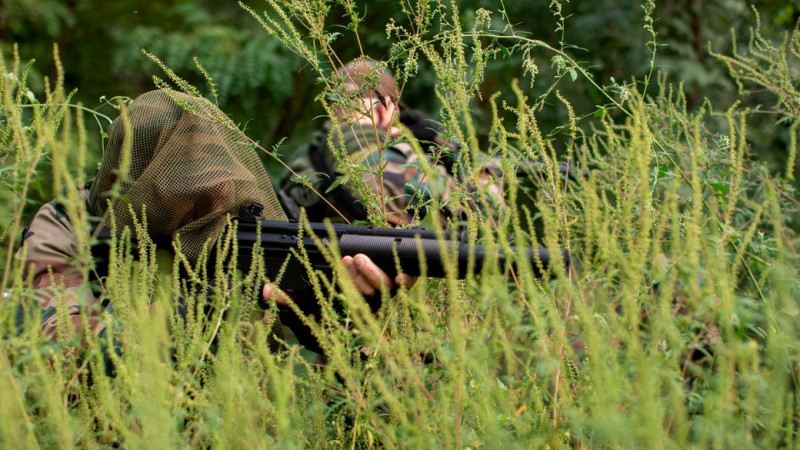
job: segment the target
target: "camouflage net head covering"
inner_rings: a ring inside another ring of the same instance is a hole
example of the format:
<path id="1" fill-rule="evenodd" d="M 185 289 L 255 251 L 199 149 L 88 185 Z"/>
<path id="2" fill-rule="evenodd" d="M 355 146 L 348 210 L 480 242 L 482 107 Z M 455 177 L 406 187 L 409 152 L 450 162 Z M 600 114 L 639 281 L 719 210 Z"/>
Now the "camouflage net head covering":
<path id="1" fill-rule="evenodd" d="M 207 240 L 216 238 L 227 224 L 227 214 L 236 215 L 240 206 L 257 201 L 265 206 L 263 215 L 268 219 L 285 220 L 285 215 L 276 198 L 269 178 L 252 145 L 227 117 L 209 100 L 163 89 L 145 93 L 134 100 L 127 110 L 128 129 L 123 115 L 116 119 L 109 128 L 109 139 L 103 157 L 102 164 L 89 193 L 89 213 L 101 217 L 106 211 L 110 192 L 116 183 L 121 195 L 114 205 L 114 216 L 107 219 L 120 230 L 127 226 L 133 229 L 134 219 L 130 211 L 131 206 L 139 222 L 145 209 L 148 235 L 154 239 L 172 239 L 179 236 L 183 253 L 195 262 Z M 131 150 L 128 168 L 122 167 L 127 147 Z"/>

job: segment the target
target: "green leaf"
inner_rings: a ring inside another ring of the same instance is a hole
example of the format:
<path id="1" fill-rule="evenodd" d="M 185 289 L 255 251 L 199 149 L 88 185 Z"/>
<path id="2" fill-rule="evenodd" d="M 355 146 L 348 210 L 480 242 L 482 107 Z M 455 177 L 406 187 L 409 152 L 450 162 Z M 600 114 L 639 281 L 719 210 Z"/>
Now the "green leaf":
<path id="1" fill-rule="evenodd" d="M 341 175 L 334 180 L 330 187 L 326 190 L 326 194 L 330 192 L 342 184 L 347 182 L 349 179 L 349 175 Z"/>
<path id="2" fill-rule="evenodd" d="M 671 174 L 670 173 L 669 171 L 670 167 L 666 164 L 659 164 L 657 167 L 658 174 L 660 177 L 664 177 Z"/>
<path id="3" fill-rule="evenodd" d="M 327 43 L 330 44 L 332 43 L 339 38 L 342 34 L 338 32 L 334 32 L 327 35 L 326 38 Z"/>
<path id="4" fill-rule="evenodd" d="M 723 194 L 727 194 L 730 192 L 730 188 L 728 184 L 719 182 L 712 182 L 708 184 L 712 187 L 712 189 L 718 193 Z"/>

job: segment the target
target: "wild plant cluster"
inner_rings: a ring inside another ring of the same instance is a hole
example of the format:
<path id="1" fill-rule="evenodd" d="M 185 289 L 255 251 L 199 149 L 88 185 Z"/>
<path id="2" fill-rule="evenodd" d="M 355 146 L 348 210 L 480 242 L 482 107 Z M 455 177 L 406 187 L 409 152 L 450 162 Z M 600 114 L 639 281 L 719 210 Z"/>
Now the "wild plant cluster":
<path id="1" fill-rule="evenodd" d="M 136 248 L 129 241 L 143 230 L 129 230 L 111 244 L 109 275 L 100 288 L 107 331 L 80 339 L 65 332 L 51 340 L 41 336 L 36 293 L 26 282 L 24 269 L 15 256 L 31 186 L 45 160 L 52 168 L 52 196 L 65 206 L 81 245 L 74 261 L 86 277 L 94 268 L 89 247 L 95 237 L 78 189 L 90 175 L 80 172 L 86 158 L 85 107 L 72 104 L 60 77 L 39 94 L 29 92 L 18 54 L 0 68 L 0 151 L 4 206 L 2 213 L 3 306 L 0 310 L 0 439 L 2 446 L 51 447 L 386 447 L 689 447 L 797 447 L 800 427 L 797 238 L 789 226 L 800 205 L 791 187 L 793 159 L 781 173 L 772 173 L 749 158 L 748 124 L 753 112 L 737 104 L 720 111 L 710 104 L 689 111 L 681 87 L 666 83 L 655 71 L 646 79 L 604 85 L 589 74 L 563 42 L 556 48 L 502 22 L 503 11 L 480 10 L 472 28 L 465 30 L 455 2 L 402 2 L 408 21 L 386 24 L 393 51 L 381 59 L 402 83 L 412 83 L 423 59 L 438 76 L 439 120 L 447 138 L 460 144 L 464 185 L 479 186 L 484 162 L 491 157 L 500 166 L 492 181 L 503 186 L 505 205 L 490 208 L 485 193 L 463 192 L 450 198 L 468 212 L 465 226 L 471 240 L 510 253 L 525 246 L 546 246 L 556 258 L 543 278 L 529 264 L 491 265 L 464 280 L 420 278 L 414 287 L 384 297 L 383 309 L 372 315 L 332 249 L 335 279 L 313 278 L 323 314 L 309 323 L 326 354 L 323 359 L 291 344 L 270 349 L 274 310 L 261 311 L 252 299 L 265 276 L 262 267 L 240 268 L 219 263 L 210 269 L 193 268 L 141 240 Z M 320 100 L 330 112 L 342 98 L 332 67 L 342 65 L 334 50 L 337 33 L 357 33 L 364 14 L 352 0 L 339 0 L 347 12 L 344 26 L 330 26 L 329 2 L 267 0 L 265 13 L 247 8 L 270 36 L 305 59 L 322 81 Z M 792 157 L 796 156 L 798 30 L 776 45 L 755 30 L 749 54 L 718 55 L 745 89 L 765 87 L 776 95 L 776 116 L 792 127 Z M 480 136 L 473 112 L 487 60 L 517 57 L 530 78 L 512 82 L 515 97 L 490 96 L 494 113 L 486 134 Z M 608 100 L 593 111 L 575 111 L 557 86 L 569 82 L 589 84 Z M 546 107 L 564 111 L 565 123 L 557 130 L 540 130 L 536 116 Z M 643 26 L 652 33 L 653 66 L 657 47 L 649 1 L 643 7 Z M 550 81 L 536 77 L 539 63 L 557 66 L 558 77 Z M 236 243 L 229 236 L 218 243 L 221 252 L 236 253 Z M 528 86 L 546 83 L 545 95 L 531 98 Z M 566 26 L 558 1 L 552 3 L 557 26 Z M 442 205 L 434 198 L 427 209 L 435 219 Z M 557 169 L 564 161 L 570 166 L 569 178 Z M 372 209 L 374 223 L 381 223 L 379 206 Z M 363 193 L 380 206 L 380 193 Z M 425 223 L 447 234 L 436 219 Z M 569 256 L 569 264 L 559 258 L 562 248 Z M 537 170 L 519 170 L 534 161 Z"/>

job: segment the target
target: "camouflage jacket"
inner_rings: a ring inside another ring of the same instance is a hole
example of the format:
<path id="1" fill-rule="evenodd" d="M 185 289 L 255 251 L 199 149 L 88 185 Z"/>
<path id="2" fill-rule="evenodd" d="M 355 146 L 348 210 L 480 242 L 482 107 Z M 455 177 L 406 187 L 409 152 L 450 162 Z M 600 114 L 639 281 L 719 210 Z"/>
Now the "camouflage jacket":
<path id="1" fill-rule="evenodd" d="M 78 250 L 78 243 L 72 223 L 61 205 L 53 201 L 40 207 L 24 233 L 22 246 L 16 253 L 17 260 L 25 265 L 23 274 L 27 287 L 33 289 L 42 312 L 41 323 L 43 334 L 49 338 L 61 340 L 69 338 L 71 334 L 83 336 L 82 314 L 86 314 L 90 330 L 98 334 L 104 327 L 101 316 L 101 305 L 91 290 L 87 272 L 82 270 L 75 261 Z M 85 200 L 88 193 L 84 190 L 82 194 Z"/>
<path id="2" fill-rule="evenodd" d="M 417 221 L 423 216 L 433 197 L 445 204 L 450 196 L 453 179 L 442 166 L 432 165 L 425 156 L 420 157 L 408 143 L 390 141 L 384 130 L 376 130 L 371 123 L 365 121 L 334 127 L 330 122 L 313 134 L 309 143 L 298 150 L 289 165 L 292 171 L 281 179 L 279 195 L 290 217 L 297 217 L 300 207 L 304 207 L 310 221 L 319 221 L 328 217 L 331 221 L 362 220 L 377 216 L 383 217 L 388 224 L 404 224 Z"/>

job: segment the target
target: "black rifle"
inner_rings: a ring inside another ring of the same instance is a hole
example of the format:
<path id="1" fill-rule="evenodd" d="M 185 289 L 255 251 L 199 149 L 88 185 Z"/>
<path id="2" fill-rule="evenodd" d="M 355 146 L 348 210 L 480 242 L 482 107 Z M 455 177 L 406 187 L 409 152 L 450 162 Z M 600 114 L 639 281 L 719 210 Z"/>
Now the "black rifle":
<path id="1" fill-rule="evenodd" d="M 489 249 L 481 245 L 470 245 L 466 240 L 466 234 L 463 230 L 456 240 L 438 239 L 434 231 L 421 228 L 403 229 L 337 224 L 309 223 L 305 226 L 295 221 L 273 221 L 260 218 L 264 206 L 254 203 L 240 209 L 237 224 L 238 266 L 245 271 L 251 266 L 254 249 L 260 247 L 264 260 L 265 274 L 274 281 L 284 269 L 277 284 L 279 288 L 294 295 L 294 301 L 304 313 L 317 317 L 321 309 L 314 297 L 306 265 L 293 255 L 301 247 L 312 269 L 330 277 L 333 271 L 323 249 L 318 248 L 318 241 L 328 245 L 333 237 L 341 255 L 363 254 L 369 257 L 378 267 L 391 276 L 397 272 L 396 258 L 405 274 L 416 276 L 422 274 L 424 265 L 428 277 L 446 277 L 447 271 L 443 256 L 449 252 L 455 256 L 454 264 L 455 274 L 460 280 L 466 277 L 471 257 L 473 273 L 479 273 L 485 264 L 497 263 L 502 267 L 507 260 L 503 249 L 496 249 L 496 253 L 490 254 Z M 314 350 L 319 350 L 317 344 L 290 308 L 282 308 L 281 320 L 294 331 L 301 343 Z M 526 248 L 524 254 L 537 276 L 542 276 L 550 263 L 550 254 L 547 249 Z M 373 312 L 380 308 L 380 294 L 366 299 Z M 561 251 L 565 264 L 569 264 L 568 253 Z"/>
<path id="2" fill-rule="evenodd" d="M 241 209 L 237 219 L 238 266 L 243 269 L 250 267 L 253 250 L 258 246 L 263 250 L 266 276 L 274 279 L 290 254 L 302 245 L 312 269 L 329 275 L 332 271 L 322 249 L 318 248 L 313 235 L 322 242 L 329 243 L 332 236 L 335 240 L 341 255 L 365 254 L 386 273 L 391 274 L 396 272 L 395 254 L 404 273 L 415 276 L 422 274 L 421 255 L 424 259 L 427 277 L 442 278 L 447 275 L 443 253 L 454 253 L 457 279 L 466 278 L 470 256 L 474 259 L 472 271 L 479 274 L 486 262 L 496 261 L 501 267 L 507 261 L 503 249 L 497 249 L 493 256 L 484 245 L 470 245 L 466 239 L 466 231 L 461 231 L 456 240 L 438 239 L 434 231 L 421 228 L 400 229 L 340 224 L 310 223 L 305 227 L 295 221 L 280 221 L 266 220 L 259 217 L 264 208 L 260 204 L 254 203 Z M 298 291 L 310 289 L 304 265 L 295 258 L 291 258 L 279 285 L 280 289 Z M 525 248 L 525 254 L 537 277 L 541 277 L 550 263 L 550 255 L 547 249 Z M 567 253 L 561 252 L 566 264 L 570 261 Z"/>

